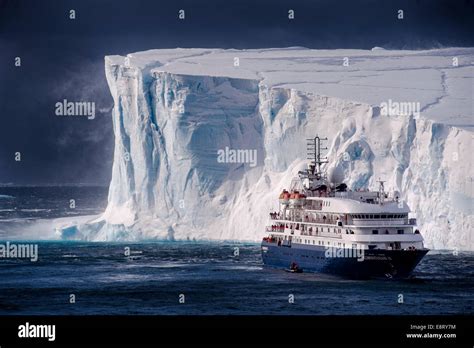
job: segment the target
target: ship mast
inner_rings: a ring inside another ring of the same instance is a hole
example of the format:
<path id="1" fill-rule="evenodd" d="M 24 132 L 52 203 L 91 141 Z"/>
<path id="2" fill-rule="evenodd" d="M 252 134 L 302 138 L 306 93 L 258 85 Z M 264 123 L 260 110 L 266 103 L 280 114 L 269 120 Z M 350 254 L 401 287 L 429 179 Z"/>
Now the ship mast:
<path id="1" fill-rule="evenodd" d="M 328 140 L 326 138 L 322 138 L 317 135 L 316 137 L 311 139 L 307 139 L 307 154 L 309 162 L 309 168 L 304 171 L 299 172 L 300 179 L 308 179 L 308 185 L 307 189 L 311 190 L 316 186 L 316 182 L 321 185 L 325 178 L 323 173 L 321 167 L 324 163 L 329 163 L 326 157 L 322 156 L 321 152 L 328 149 L 322 143 Z"/>
<path id="2" fill-rule="evenodd" d="M 379 179 L 378 181 L 379 183 L 379 190 L 378 194 L 379 200 L 379 204 L 382 205 L 384 204 L 385 193 L 384 188 L 384 183 L 386 182 Z"/>
<path id="3" fill-rule="evenodd" d="M 327 150 L 327 146 L 323 147 L 322 148 L 321 143 L 328 140 L 327 138 L 321 138 L 317 135 L 314 139 L 307 139 L 307 143 L 308 159 L 311 160 L 310 164 L 310 168 L 311 174 L 313 174 L 317 180 L 320 180 L 322 176 L 321 165 L 328 162 L 327 157 L 321 157 L 321 150 Z"/>

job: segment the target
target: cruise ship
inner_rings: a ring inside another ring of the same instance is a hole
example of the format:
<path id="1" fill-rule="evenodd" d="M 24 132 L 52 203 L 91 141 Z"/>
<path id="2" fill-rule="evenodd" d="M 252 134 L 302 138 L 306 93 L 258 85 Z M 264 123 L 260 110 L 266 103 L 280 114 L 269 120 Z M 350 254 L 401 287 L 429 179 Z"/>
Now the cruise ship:
<path id="1" fill-rule="evenodd" d="M 263 263 L 267 266 L 284 269 L 290 272 L 317 272 L 335 274 L 351 278 L 407 278 L 429 250 L 424 247 L 422 235 L 416 227 L 416 219 L 409 217 L 410 209 L 397 192 L 387 193 L 384 188 L 384 181 L 379 181 L 379 191 L 351 191 L 343 181 L 344 177 L 342 169 L 335 167 L 328 169 L 324 165 L 329 161 L 321 156 L 323 142 L 328 140 L 317 137 L 308 141 L 308 154 L 311 160 L 307 169 L 298 173 L 298 177 L 293 179 L 288 190 L 284 189 L 279 196 L 279 209 L 270 213 L 266 234 L 261 243 L 261 248 Z"/>

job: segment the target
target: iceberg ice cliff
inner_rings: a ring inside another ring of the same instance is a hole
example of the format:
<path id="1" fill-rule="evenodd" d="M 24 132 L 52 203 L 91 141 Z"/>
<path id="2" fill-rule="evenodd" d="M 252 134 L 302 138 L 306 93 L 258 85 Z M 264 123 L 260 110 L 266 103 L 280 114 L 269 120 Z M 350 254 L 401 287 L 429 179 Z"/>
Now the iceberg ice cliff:
<path id="1" fill-rule="evenodd" d="M 107 56 L 104 61 L 107 79 L 114 101 L 113 120 L 115 139 L 114 162 L 107 209 L 102 216 L 91 222 L 67 229 L 67 237 L 91 240 L 134 240 L 151 238 L 257 240 L 263 235 L 269 211 L 277 208 L 278 193 L 289 186 L 292 178 L 306 163 L 306 138 L 323 135 L 331 140 L 328 156 L 331 165 L 338 164 L 344 169 L 349 189 L 374 188 L 378 179 L 386 180 L 387 189 L 400 191 L 416 216 L 428 248 L 474 250 L 473 233 L 473 146 L 472 117 L 474 49 L 445 49 L 424 51 L 348 50 L 313 50 L 302 48 L 253 50 L 185 49 L 152 50 L 123 56 Z M 224 150 L 256 151 L 256 162 L 253 166 L 244 161 L 218 161 L 218 152 Z M 419 114 L 387 113 L 381 111 L 381 103 L 388 102 L 419 102 Z"/>

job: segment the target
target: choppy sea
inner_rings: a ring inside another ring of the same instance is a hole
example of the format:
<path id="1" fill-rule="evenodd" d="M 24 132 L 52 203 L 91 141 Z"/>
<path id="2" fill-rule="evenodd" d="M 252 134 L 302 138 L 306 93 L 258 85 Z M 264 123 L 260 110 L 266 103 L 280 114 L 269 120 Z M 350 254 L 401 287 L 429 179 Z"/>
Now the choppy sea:
<path id="1" fill-rule="evenodd" d="M 97 214 L 104 210 L 108 188 L 79 186 L 63 187 L 0 187 L 0 243 L 30 243 L 38 246 L 38 260 L 34 262 L 28 259 L 0 258 L 0 314 L 163 314 L 167 315 L 258 314 L 320 315 L 339 314 L 474 314 L 474 253 L 444 251 L 430 252 L 416 268 L 413 278 L 408 280 L 349 280 L 333 276 L 306 273 L 296 274 L 267 268 L 262 265 L 259 244 L 231 242 L 193 242 L 147 241 L 139 243 L 102 243 L 59 241 L 50 238 L 51 234 L 44 234 L 45 222 L 60 217 Z M 71 208 L 71 198 L 76 206 Z"/>

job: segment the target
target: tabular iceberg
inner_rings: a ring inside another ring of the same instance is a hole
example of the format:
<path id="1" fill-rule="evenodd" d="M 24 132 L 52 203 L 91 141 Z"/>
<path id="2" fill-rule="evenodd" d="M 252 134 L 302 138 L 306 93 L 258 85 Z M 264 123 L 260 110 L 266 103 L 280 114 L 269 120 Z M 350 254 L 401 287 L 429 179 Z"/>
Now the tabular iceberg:
<path id="1" fill-rule="evenodd" d="M 250 50 L 189 49 L 152 50 L 123 56 L 107 56 L 104 61 L 107 79 L 114 101 L 113 120 L 115 139 L 115 153 L 107 209 L 101 217 L 88 223 L 65 229 L 64 237 L 92 240 L 134 240 L 151 238 L 257 240 L 263 235 L 268 213 L 277 195 L 305 163 L 306 139 L 320 133 L 331 140 L 328 152 L 329 166 L 342 166 L 350 190 L 374 187 L 379 179 L 386 180 L 387 189 L 400 191 L 416 216 L 428 247 L 439 249 L 455 248 L 474 250 L 472 233 L 473 217 L 472 110 L 474 49 L 445 49 L 424 51 L 348 50 L 314 50 L 297 48 Z M 382 112 L 381 104 L 417 102 L 419 113 Z M 244 159 L 249 154 L 257 154 L 253 165 Z M 227 151 L 224 161 L 217 159 L 221 151 Z"/>

